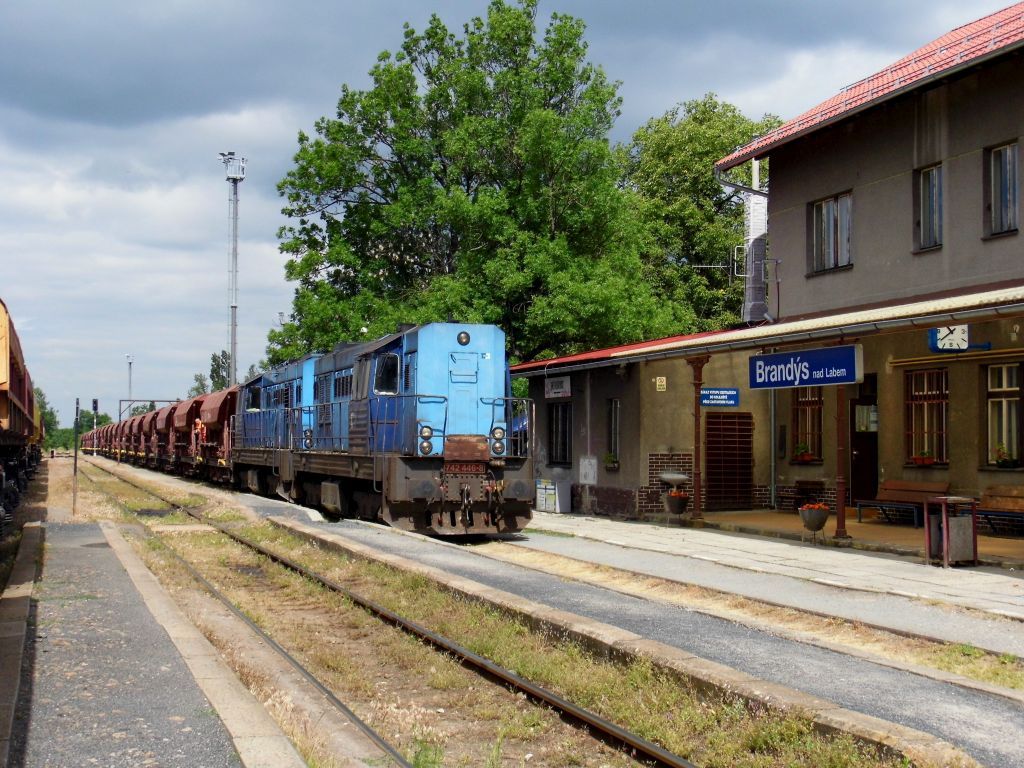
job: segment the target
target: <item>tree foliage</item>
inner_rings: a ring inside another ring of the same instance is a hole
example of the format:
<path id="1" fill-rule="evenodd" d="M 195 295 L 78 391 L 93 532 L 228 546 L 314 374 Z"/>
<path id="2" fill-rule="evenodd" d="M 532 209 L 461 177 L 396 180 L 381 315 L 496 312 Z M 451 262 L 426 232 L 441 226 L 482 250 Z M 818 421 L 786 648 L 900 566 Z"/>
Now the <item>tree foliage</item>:
<path id="1" fill-rule="evenodd" d="M 231 363 L 230 354 L 226 349 L 220 352 L 211 354 L 211 359 L 209 383 L 212 391 L 217 391 L 222 390 L 230 386 Z"/>
<path id="2" fill-rule="evenodd" d="M 635 133 L 625 158 L 625 182 L 638 196 L 646 230 L 651 238 L 647 261 L 659 293 L 675 308 L 679 321 L 690 330 L 704 330 L 726 326 L 735 321 L 742 302 L 743 281 L 733 277 L 733 251 L 743 238 L 743 210 L 733 189 L 724 187 L 714 176 L 714 162 L 779 124 L 778 118 L 767 114 L 757 121 L 745 117 L 734 105 L 719 101 L 713 93 L 676 106 L 661 117 L 651 119 Z M 749 170 L 742 171 L 735 180 L 748 186 L 751 182 Z M 767 178 L 767 165 L 762 166 L 762 182 Z"/>
<path id="3" fill-rule="evenodd" d="M 196 373 L 194 376 L 194 381 L 187 393 L 186 397 L 190 398 L 210 392 L 210 384 L 205 375 L 201 373 Z"/>
<path id="4" fill-rule="evenodd" d="M 142 403 L 132 406 L 129 416 L 136 416 L 151 412 L 156 410 L 156 406 L 155 401 L 151 401 L 147 404 Z"/>
<path id="5" fill-rule="evenodd" d="M 48 449 L 56 445 L 51 441 L 55 438 L 59 425 L 59 419 L 57 411 L 51 407 L 45 394 L 38 386 L 34 387 L 35 404 L 41 415 L 41 421 L 45 434 L 44 447 Z"/>
<path id="6" fill-rule="evenodd" d="M 499 324 L 505 331 L 512 356 L 523 359 L 643 338 L 672 330 L 674 314 L 653 294 L 642 253 L 649 236 L 637 220 L 634 200 L 620 184 L 620 166 L 607 138 L 620 104 L 616 85 L 587 60 L 581 20 L 554 13 L 541 35 L 536 26 L 537 0 L 523 0 L 518 5 L 492 0 L 484 18 L 473 18 L 457 37 L 435 15 L 422 33 L 406 25 L 400 51 L 381 54 L 370 72 L 373 86 L 364 92 L 343 86 L 335 117 L 317 120 L 315 138 L 300 133 L 295 165 L 279 186 L 290 222 L 280 231 L 288 278 L 297 283 L 291 321 L 270 333 L 269 361 L 276 362 L 337 343 L 390 332 L 396 323 L 454 319 Z"/>

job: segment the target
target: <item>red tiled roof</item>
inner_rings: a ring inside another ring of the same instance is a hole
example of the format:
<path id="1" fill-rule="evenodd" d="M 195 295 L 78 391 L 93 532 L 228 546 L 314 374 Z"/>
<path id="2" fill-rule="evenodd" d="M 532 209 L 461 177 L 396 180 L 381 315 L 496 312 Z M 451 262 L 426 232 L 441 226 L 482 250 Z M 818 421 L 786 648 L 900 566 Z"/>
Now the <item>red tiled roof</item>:
<path id="1" fill-rule="evenodd" d="M 755 157 L 766 155 L 769 150 L 798 136 L 807 134 L 867 106 L 882 102 L 899 93 L 913 89 L 972 62 L 1005 52 L 1011 48 L 1020 46 L 1024 37 L 1024 1 L 951 31 L 873 75 L 844 88 L 840 93 L 772 131 L 752 141 L 716 163 L 716 169 L 727 170 Z"/>
<path id="2" fill-rule="evenodd" d="M 555 358 L 522 363 L 512 366 L 510 370 L 512 374 L 542 369 L 548 366 L 555 367 L 576 363 L 610 360 L 624 352 L 640 352 L 648 347 L 657 346 L 717 335 L 728 331 L 719 330 L 692 334 L 675 336 L 596 350 Z"/>

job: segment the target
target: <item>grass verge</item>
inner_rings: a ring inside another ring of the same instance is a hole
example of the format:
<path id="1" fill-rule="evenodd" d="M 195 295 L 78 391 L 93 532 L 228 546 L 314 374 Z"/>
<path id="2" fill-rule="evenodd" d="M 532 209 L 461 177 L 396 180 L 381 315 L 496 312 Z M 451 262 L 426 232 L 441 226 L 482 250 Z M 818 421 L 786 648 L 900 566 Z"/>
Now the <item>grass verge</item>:
<path id="1" fill-rule="evenodd" d="M 816 733 L 807 719 L 762 708 L 748 708 L 740 700 L 705 698 L 674 676 L 641 659 L 624 665 L 591 655 L 576 643 L 531 632 L 524 624 L 491 607 L 461 599 L 442 590 L 424 576 L 398 572 L 378 564 L 346 560 L 339 555 L 315 549 L 306 542 L 267 525 L 248 526 L 244 533 L 345 584 L 356 592 L 446 636 L 526 678 L 551 689 L 686 758 L 709 768 L 732 766 L 767 768 L 775 766 L 818 766 L 851 768 L 906 765 L 904 760 L 880 754 L 847 735 L 827 736 Z"/>

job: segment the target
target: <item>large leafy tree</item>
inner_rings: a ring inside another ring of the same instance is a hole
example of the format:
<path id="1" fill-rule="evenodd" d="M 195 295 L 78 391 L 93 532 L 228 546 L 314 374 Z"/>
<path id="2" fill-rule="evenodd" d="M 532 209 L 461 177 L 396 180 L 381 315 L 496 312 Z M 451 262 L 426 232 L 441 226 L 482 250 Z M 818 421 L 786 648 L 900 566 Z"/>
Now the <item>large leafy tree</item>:
<path id="1" fill-rule="evenodd" d="M 212 391 L 217 391 L 228 388 L 230 381 L 230 369 L 231 365 L 230 353 L 223 349 L 221 352 L 211 354 L 210 378 L 209 380 Z"/>
<path id="2" fill-rule="evenodd" d="M 398 321 L 460 320 L 497 323 L 505 330 L 512 356 L 523 359 L 643 338 L 675 330 L 673 312 L 652 292 L 642 255 L 650 244 L 631 193 L 620 185 L 621 167 L 606 138 L 620 105 L 616 84 L 587 60 L 581 20 L 554 13 L 541 35 L 536 26 L 537 0 L 522 0 L 517 6 L 493 0 L 484 18 L 474 18 L 455 36 L 435 15 L 422 33 L 406 26 L 400 51 L 381 54 L 371 72 L 373 86 L 365 91 L 343 87 L 335 118 L 319 119 L 314 138 L 301 133 L 294 167 L 279 185 L 291 222 L 280 231 L 288 278 L 297 283 L 291 321 L 270 333 L 270 363 L 333 346 L 334 342 L 388 333 Z"/>
<path id="3" fill-rule="evenodd" d="M 187 392 L 186 397 L 190 398 L 210 392 L 210 384 L 205 375 L 201 373 L 196 373 L 194 376 L 194 382 Z"/>
<path id="4" fill-rule="evenodd" d="M 737 108 L 710 93 L 699 99 L 688 101 L 651 120 L 635 132 L 625 157 L 625 181 L 639 196 L 639 209 L 649 235 L 647 261 L 655 287 L 673 309 L 683 330 L 704 330 L 721 327 L 735 321 L 742 302 L 742 281 L 733 277 L 733 248 L 742 242 L 743 210 L 734 189 L 724 186 L 714 177 L 714 162 L 779 124 L 778 118 L 767 114 L 757 121 L 745 117 Z M 746 185 L 751 184 L 749 168 L 737 173 L 735 180 Z M 762 182 L 767 179 L 767 167 L 763 165 Z"/>
<path id="5" fill-rule="evenodd" d="M 51 448 L 51 442 L 50 435 L 54 435 L 59 427 L 59 417 L 57 411 L 50 405 L 44 392 L 38 386 L 34 387 L 35 405 L 41 414 L 41 421 L 46 437 L 44 443 L 44 447 Z"/>

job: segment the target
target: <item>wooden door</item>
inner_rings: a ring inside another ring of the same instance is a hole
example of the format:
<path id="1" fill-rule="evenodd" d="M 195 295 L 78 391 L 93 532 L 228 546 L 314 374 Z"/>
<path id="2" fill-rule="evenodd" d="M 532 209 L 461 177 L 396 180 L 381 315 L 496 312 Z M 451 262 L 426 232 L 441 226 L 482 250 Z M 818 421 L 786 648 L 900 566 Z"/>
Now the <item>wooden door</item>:
<path id="1" fill-rule="evenodd" d="M 850 467 L 849 498 L 851 502 L 860 499 L 872 499 L 876 497 L 878 482 L 878 433 L 877 374 L 865 374 L 864 381 L 860 384 L 857 398 L 850 401 Z"/>

